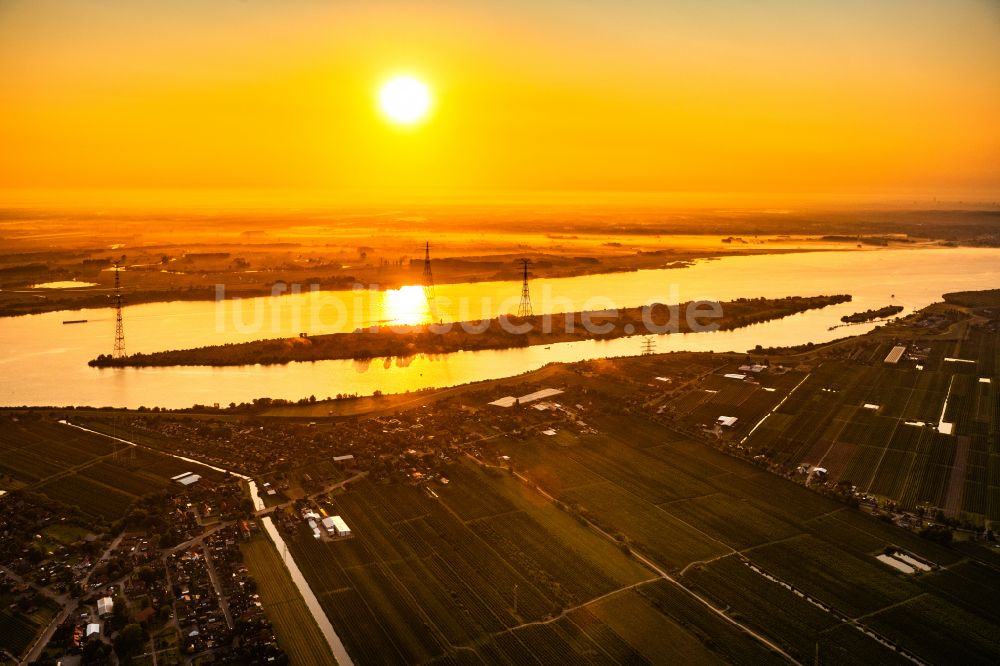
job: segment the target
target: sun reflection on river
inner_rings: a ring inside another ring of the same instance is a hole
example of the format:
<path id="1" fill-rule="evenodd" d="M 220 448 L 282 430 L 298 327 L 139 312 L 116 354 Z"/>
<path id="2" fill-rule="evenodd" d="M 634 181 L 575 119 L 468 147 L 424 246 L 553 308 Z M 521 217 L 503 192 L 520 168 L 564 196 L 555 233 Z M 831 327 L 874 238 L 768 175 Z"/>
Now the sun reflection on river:
<path id="1" fill-rule="evenodd" d="M 397 289 L 390 289 L 385 291 L 384 306 L 384 312 L 387 323 L 395 325 L 412 325 L 430 322 L 430 312 L 423 287 L 408 285 Z"/>

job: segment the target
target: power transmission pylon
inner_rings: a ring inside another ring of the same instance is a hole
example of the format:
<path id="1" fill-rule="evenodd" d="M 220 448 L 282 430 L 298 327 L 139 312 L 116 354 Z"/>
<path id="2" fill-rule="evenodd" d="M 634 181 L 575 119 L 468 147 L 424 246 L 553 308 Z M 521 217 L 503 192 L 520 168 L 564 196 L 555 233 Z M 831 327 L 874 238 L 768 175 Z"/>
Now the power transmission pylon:
<path id="1" fill-rule="evenodd" d="M 423 270 L 423 287 L 428 307 L 432 321 L 435 317 L 435 292 L 429 252 L 429 242 L 425 242 L 425 256 Z"/>
<path id="2" fill-rule="evenodd" d="M 655 340 L 652 338 L 645 338 L 643 342 L 642 351 L 642 355 L 653 355 L 655 352 Z"/>
<path id="3" fill-rule="evenodd" d="M 113 302 L 116 313 L 116 328 L 115 339 L 112 357 L 116 359 L 123 358 L 126 356 L 124 340 L 122 312 L 122 296 L 120 282 L 120 266 L 119 262 L 115 262 L 114 268 L 115 274 L 115 285 L 113 297 Z"/>
<path id="4" fill-rule="evenodd" d="M 518 317 L 531 317 L 533 314 L 528 283 L 528 266 L 532 263 L 530 259 L 525 258 L 516 260 L 523 265 L 523 279 L 521 297 L 517 313 Z"/>

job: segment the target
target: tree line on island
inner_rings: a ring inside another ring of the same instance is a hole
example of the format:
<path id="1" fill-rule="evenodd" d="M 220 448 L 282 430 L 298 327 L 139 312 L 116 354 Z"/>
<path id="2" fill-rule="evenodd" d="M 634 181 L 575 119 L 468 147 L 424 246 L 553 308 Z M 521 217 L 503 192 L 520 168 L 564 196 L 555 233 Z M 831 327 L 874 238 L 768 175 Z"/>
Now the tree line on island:
<path id="1" fill-rule="evenodd" d="M 606 340 L 653 333 L 682 333 L 709 330 L 729 330 L 781 318 L 801 312 L 850 301 L 851 295 L 823 295 L 808 297 L 794 296 L 776 299 L 742 298 L 726 302 L 691 302 L 670 306 L 659 304 L 617 310 L 581 312 L 524 317 L 504 316 L 473 322 L 363 328 L 352 332 L 254 341 L 133 355 L 121 358 L 102 355 L 90 361 L 89 365 L 97 367 L 137 367 L 195 365 L 218 366 L 285 364 L 291 362 L 330 360 L 363 360 L 388 357 L 409 357 L 418 354 L 442 354 L 463 351 L 495 350 L 585 340 Z"/>
<path id="2" fill-rule="evenodd" d="M 877 309 L 871 309 L 849 315 L 842 316 L 841 321 L 845 323 L 861 323 L 877 319 L 883 319 L 898 314 L 904 310 L 904 306 L 893 305 L 884 307 Z"/>

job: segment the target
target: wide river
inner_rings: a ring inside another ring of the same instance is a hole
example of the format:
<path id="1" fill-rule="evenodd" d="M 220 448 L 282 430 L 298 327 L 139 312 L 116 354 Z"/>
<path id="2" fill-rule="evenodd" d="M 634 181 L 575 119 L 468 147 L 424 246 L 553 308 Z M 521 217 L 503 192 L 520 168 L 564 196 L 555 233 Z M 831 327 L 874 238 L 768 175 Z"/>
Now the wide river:
<path id="1" fill-rule="evenodd" d="M 54 405 L 179 408 L 199 404 L 241 402 L 264 396 L 294 400 L 313 395 L 320 399 L 340 393 L 390 393 L 517 375 L 549 363 L 640 354 L 642 337 L 555 344 L 549 346 L 358 362 L 330 361 L 269 366 L 94 369 L 86 361 L 113 348 L 115 325 L 112 311 L 103 308 L 0 319 L 0 405 Z M 854 301 L 734 331 L 654 336 L 657 351 L 744 351 L 755 347 L 817 343 L 870 330 L 874 323 L 828 330 L 845 314 L 892 304 L 905 306 L 904 314 L 939 300 L 945 292 L 1000 287 L 1000 249 L 942 249 L 864 250 L 735 257 L 698 262 L 691 267 L 532 281 L 531 294 L 535 314 L 695 300 L 849 293 Z M 124 309 L 125 344 L 129 354 L 268 338 L 348 331 L 378 323 L 420 321 L 428 316 L 427 300 L 421 287 L 385 291 L 365 290 L 292 294 L 233 301 L 173 302 L 129 306 Z M 434 319 L 463 321 L 517 310 L 520 283 L 480 282 L 437 286 L 434 293 Z M 65 320 L 83 320 L 87 323 L 63 324 Z"/>

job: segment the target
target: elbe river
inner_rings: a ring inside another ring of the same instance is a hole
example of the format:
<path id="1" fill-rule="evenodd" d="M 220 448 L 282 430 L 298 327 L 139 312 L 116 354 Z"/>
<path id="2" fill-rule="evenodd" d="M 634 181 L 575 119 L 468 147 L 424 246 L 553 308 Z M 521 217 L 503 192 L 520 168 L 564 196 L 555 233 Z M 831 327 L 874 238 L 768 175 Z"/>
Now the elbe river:
<path id="1" fill-rule="evenodd" d="M 640 354 L 642 337 L 554 344 L 549 346 L 365 361 L 341 360 L 266 366 L 91 369 L 86 361 L 111 350 L 114 341 L 115 319 L 110 308 L 59 312 L 0 319 L 0 404 L 7 406 L 39 406 L 188 407 L 194 404 L 238 403 L 265 396 L 295 400 L 313 395 L 319 399 L 340 394 L 392 393 L 516 375 L 550 363 Z M 743 256 L 699 261 L 688 267 L 531 281 L 531 296 L 535 314 L 709 299 L 723 301 L 741 298 L 850 293 L 854 301 L 732 331 L 655 335 L 656 351 L 746 351 L 758 344 L 768 347 L 822 342 L 871 330 L 875 323 L 828 330 L 846 314 L 894 304 L 904 306 L 903 315 L 940 300 L 943 292 L 1000 288 L 1000 249 L 939 248 L 862 250 Z M 194 302 L 186 301 L 127 306 L 124 310 L 125 343 L 129 353 L 177 349 L 259 339 L 349 331 L 376 324 L 421 322 L 431 316 L 423 288 L 415 286 L 396 290 L 357 290 L 288 294 L 250 299 Z M 520 295 L 519 282 L 480 282 L 436 286 L 434 293 L 434 320 L 463 321 L 516 311 Z M 63 324 L 64 320 L 81 320 L 88 323 Z"/>

